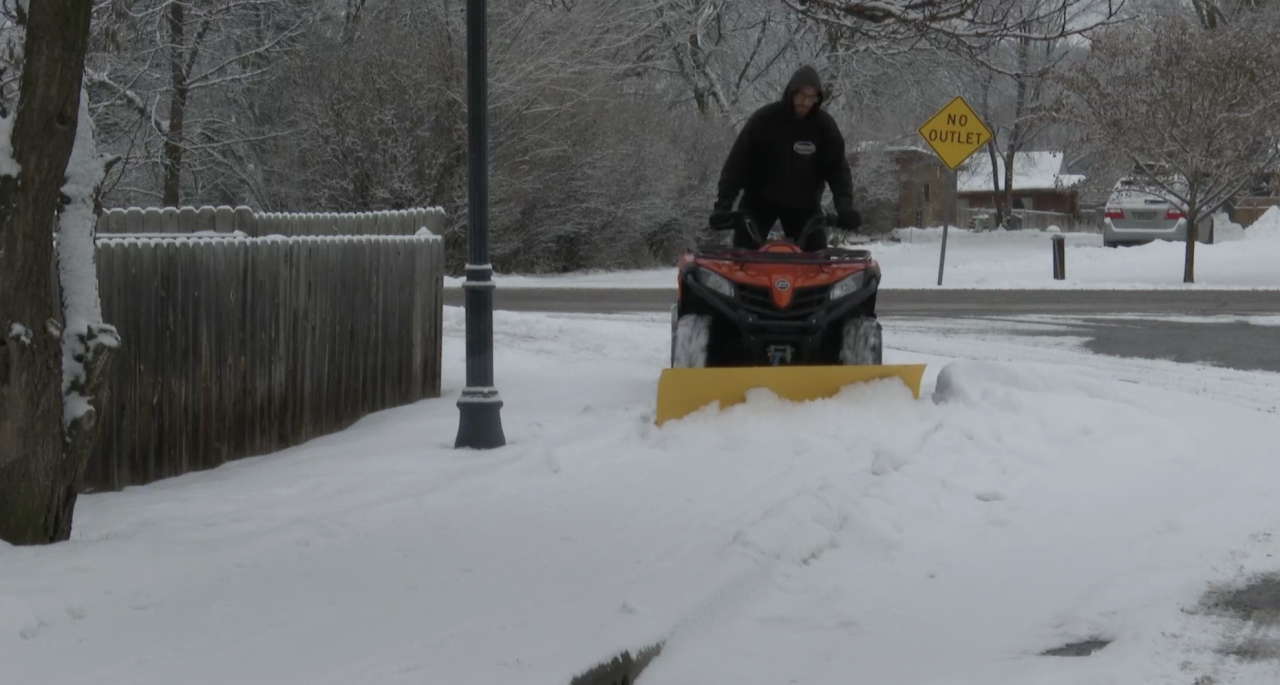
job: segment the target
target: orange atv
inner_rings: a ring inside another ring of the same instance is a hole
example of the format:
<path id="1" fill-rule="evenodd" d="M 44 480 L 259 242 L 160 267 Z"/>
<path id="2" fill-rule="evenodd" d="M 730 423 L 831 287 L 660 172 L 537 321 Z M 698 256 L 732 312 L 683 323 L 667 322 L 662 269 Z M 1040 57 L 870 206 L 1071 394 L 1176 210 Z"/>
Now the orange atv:
<path id="1" fill-rule="evenodd" d="M 834 215 L 819 215 L 808 223 L 796 241 L 786 238 L 762 239 L 757 228 L 748 221 L 747 227 L 760 248 L 709 247 L 687 250 L 678 263 L 678 298 L 671 311 L 671 368 L 663 371 L 658 390 L 657 423 L 679 418 L 717 401 L 722 407 L 743 402 L 748 391 L 765 387 L 782 397 L 796 401 L 831 397 L 848 384 L 887 378 L 899 378 L 918 399 L 925 365 L 883 365 L 882 329 L 876 315 L 876 300 L 882 269 L 866 249 L 829 248 L 807 252 L 799 248 L 811 231 L 833 224 Z"/>
<path id="2" fill-rule="evenodd" d="M 834 215 L 815 215 L 795 241 L 784 237 L 765 241 L 756 226 L 742 216 L 759 249 L 723 248 L 687 250 L 679 262 L 678 300 L 672 309 L 672 366 L 687 368 L 737 366 L 867 364 L 882 364 L 881 328 L 874 308 L 882 271 L 867 249 L 828 248 L 810 253 L 799 248 L 812 231 L 834 224 Z"/>

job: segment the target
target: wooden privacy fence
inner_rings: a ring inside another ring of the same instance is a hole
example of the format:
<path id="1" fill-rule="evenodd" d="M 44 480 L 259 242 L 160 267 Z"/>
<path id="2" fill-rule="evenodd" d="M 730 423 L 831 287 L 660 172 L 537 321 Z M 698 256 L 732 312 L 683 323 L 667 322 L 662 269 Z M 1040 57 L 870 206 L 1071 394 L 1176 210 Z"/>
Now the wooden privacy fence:
<path id="1" fill-rule="evenodd" d="M 446 214 L 438 207 L 358 213 L 258 213 L 248 207 L 204 206 L 176 208 L 115 208 L 101 212 L 97 225 L 98 235 L 127 234 L 151 234 L 188 235 L 200 233 L 241 234 L 248 237 L 259 237 L 275 235 L 296 236 L 414 235 L 422 228 L 427 228 L 431 234 L 442 235 Z"/>
<path id="2" fill-rule="evenodd" d="M 1247 197 L 1239 199 L 1232 214 L 1234 222 L 1246 229 L 1256 222 L 1267 211 L 1275 206 L 1280 206 L 1280 197 Z"/>
<path id="3" fill-rule="evenodd" d="M 418 235 L 249 238 L 211 235 L 174 238 L 99 236 L 98 267 L 104 319 L 118 328 L 123 341 L 114 365 L 99 438 L 85 476 L 86 489 L 114 489 L 217 466 L 230 460 L 277 451 L 346 427 L 368 413 L 440 395 L 444 253 L 442 238 L 424 232 Z"/>

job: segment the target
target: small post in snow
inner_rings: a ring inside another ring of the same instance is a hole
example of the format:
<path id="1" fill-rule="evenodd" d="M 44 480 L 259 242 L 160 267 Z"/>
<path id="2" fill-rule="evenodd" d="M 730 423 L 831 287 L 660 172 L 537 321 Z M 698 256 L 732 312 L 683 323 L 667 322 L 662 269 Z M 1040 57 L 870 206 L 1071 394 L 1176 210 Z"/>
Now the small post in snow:
<path id="1" fill-rule="evenodd" d="M 956 213 L 958 182 L 958 168 L 972 155 L 993 138 L 993 134 L 963 97 L 957 96 L 923 124 L 918 131 L 950 171 L 951 190 L 948 200 L 947 216 L 944 221 L 938 278 L 938 286 L 942 286 L 949 227 Z"/>
<path id="2" fill-rule="evenodd" d="M 1056 280 L 1065 280 L 1065 237 L 1060 234 L 1051 235 L 1051 240 L 1053 255 L 1053 278 Z"/>
<path id="3" fill-rule="evenodd" d="M 488 253 L 488 132 L 486 16 L 485 0 L 466 0 L 467 50 L 469 180 L 468 195 L 468 257 L 464 284 L 466 319 L 466 385 L 457 403 L 460 411 L 460 420 L 454 448 L 492 449 L 506 445 L 500 413 L 503 404 L 494 382 L 493 353 L 493 293 L 495 288 Z"/>

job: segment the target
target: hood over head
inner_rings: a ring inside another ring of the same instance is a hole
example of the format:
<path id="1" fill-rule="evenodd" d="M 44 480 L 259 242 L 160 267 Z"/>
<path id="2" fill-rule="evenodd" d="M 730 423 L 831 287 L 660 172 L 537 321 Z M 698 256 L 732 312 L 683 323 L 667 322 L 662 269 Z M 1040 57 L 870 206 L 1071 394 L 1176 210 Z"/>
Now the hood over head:
<path id="1" fill-rule="evenodd" d="M 822 106 L 824 99 L 824 90 L 820 75 L 815 68 L 809 65 L 803 65 L 794 72 L 783 93 L 782 100 L 787 103 L 791 103 L 796 92 L 806 86 L 814 87 L 818 93 L 818 102 L 813 106 L 815 110 Z"/>

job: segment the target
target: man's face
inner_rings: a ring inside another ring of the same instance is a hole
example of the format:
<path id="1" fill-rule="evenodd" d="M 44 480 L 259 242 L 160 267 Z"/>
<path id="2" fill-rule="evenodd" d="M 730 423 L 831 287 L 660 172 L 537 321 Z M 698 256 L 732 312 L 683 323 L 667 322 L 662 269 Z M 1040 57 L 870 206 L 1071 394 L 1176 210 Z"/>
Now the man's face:
<path id="1" fill-rule="evenodd" d="M 793 98 L 793 102 L 797 116 L 802 119 L 807 116 L 818 101 L 818 92 L 813 86 L 805 86 L 797 91 Z"/>

